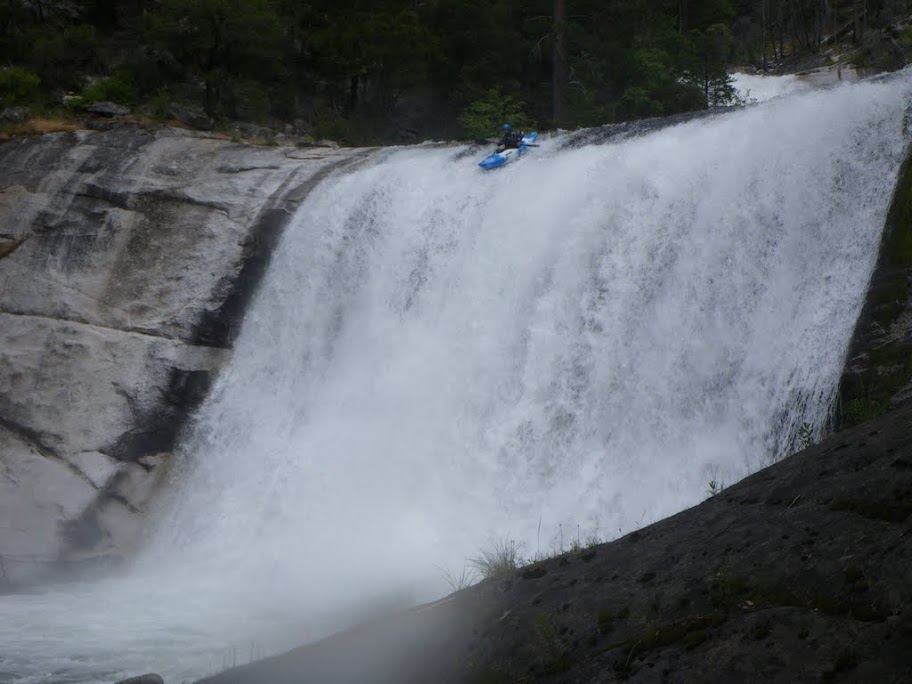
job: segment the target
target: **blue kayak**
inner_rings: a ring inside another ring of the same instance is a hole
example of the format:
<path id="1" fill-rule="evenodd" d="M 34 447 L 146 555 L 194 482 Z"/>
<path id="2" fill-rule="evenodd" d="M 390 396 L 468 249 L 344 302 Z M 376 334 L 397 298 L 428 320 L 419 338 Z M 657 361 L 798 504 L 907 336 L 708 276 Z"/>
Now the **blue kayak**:
<path id="1" fill-rule="evenodd" d="M 513 148 L 493 153 L 479 163 L 479 166 L 485 169 L 492 169 L 499 168 L 519 158 L 525 154 L 528 149 L 527 145 L 534 143 L 537 137 L 537 132 L 533 132 L 523 137 L 522 142 L 519 148 Z"/>

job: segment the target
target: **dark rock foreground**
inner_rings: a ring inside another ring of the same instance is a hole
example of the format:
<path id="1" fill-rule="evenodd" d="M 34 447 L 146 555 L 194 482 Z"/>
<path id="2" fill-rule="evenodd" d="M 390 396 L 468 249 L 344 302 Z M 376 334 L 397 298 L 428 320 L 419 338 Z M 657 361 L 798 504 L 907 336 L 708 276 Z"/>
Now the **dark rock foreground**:
<path id="1" fill-rule="evenodd" d="M 119 681 L 115 684 L 163 684 L 163 680 L 159 675 L 152 673 Z"/>
<path id="2" fill-rule="evenodd" d="M 207 684 L 317 684 L 465 682 L 505 683 L 562 682 L 875 682 L 880 684 L 912 682 L 912 402 L 886 415 L 842 433 L 749 477 L 698 506 L 612 542 L 531 565 L 502 580 L 488 580 L 434 604 L 413 609 L 290 652 L 203 680 Z"/>

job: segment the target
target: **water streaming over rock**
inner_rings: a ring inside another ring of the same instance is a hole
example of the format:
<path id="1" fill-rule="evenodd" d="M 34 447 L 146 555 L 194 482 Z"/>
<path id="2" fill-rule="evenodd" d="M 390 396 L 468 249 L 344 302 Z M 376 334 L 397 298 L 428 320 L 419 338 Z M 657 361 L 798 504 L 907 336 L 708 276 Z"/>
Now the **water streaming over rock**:
<path id="1" fill-rule="evenodd" d="M 184 444 L 171 491 L 155 521 L 153 542 L 129 577 L 32 596 L 0 598 L 1 681 L 58 682 L 97 681 L 97 674 L 155 669 L 184 678 L 318 635 L 345 622 L 345 611 L 408 587 L 421 599 L 443 592 L 440 567 L 455 572 L 489 540 L 513 540 L 527 557 L 594 536 L 609 539 L 701 501 L 710 480 L 730 482 L 791 452 L 801 423 L 824 429 L 853 326 L 860 309 L 906 139 L 902 126 L 912 86 L 907 76 L 785 98 L 614 143 L 563 150 L 558 136 L 502 172 L 483 172 L 474 165 L 480 150 L 432 146 L 383 151 L 356 169 L 325 179 L 305 200 L 289 226 L 238 341 L 234 356 Z"/>

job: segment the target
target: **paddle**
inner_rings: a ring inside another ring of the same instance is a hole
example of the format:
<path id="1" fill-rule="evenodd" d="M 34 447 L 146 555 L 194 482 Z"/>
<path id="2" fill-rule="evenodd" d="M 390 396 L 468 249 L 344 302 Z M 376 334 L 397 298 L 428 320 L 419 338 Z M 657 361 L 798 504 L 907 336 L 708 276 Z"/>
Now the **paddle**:
<path id="1" fill-rule="evenodd" d="M 496 144 L 500 141 L 485 139 L 475 139 L 473 143 L 480 145 L 492 144 Z M 524 146 L 529 147 L 540 147 L 540 144 L 530 143 L 523 143 Z"/>

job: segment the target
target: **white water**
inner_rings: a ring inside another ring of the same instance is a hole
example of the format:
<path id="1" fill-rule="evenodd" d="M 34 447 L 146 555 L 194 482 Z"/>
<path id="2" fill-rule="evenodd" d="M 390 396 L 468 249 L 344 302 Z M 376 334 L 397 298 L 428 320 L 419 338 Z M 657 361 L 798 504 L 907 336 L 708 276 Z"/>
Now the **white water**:
<path id="1" fill-rule="evenodd" d="M 735 73 L 731 75 L 733 86 L 741 102 L 749 104 L 763 102 L 773 98 L 809 90 L 814 86 L 792 74 L 777 76 L 772 76 L 755 74 Z"/>
<path id="2" fill-rule="evenodd" d="M 824 425 L 869 274 L 904 146 L 903 118 L 912 90 L 908 74 L 890 80 L 797 95 L 613 144 L 564 151 L 554 138 L 519 163 L 498 172 L 481 172 L 462 148 L 415 148 L 379 153 L 361 169 L 328 179 L 314 190 L 289 227 L 227 369 L 199 417 L 148 550 L 127 577 L 28 596 L 0 597 L 0 682 L 97 682 L 154 669 L 175 682 L 318 636 L 344 623 L 347 610 L 410 584 L 421 599 L 444 591 L 437 566 L 456 571 L 489 540 L 512 538 L 530 555 L 593 533 L 608 539 L 702 501 L 710 478 L 729 482 L 791 451 L 799 424 Z"/>

